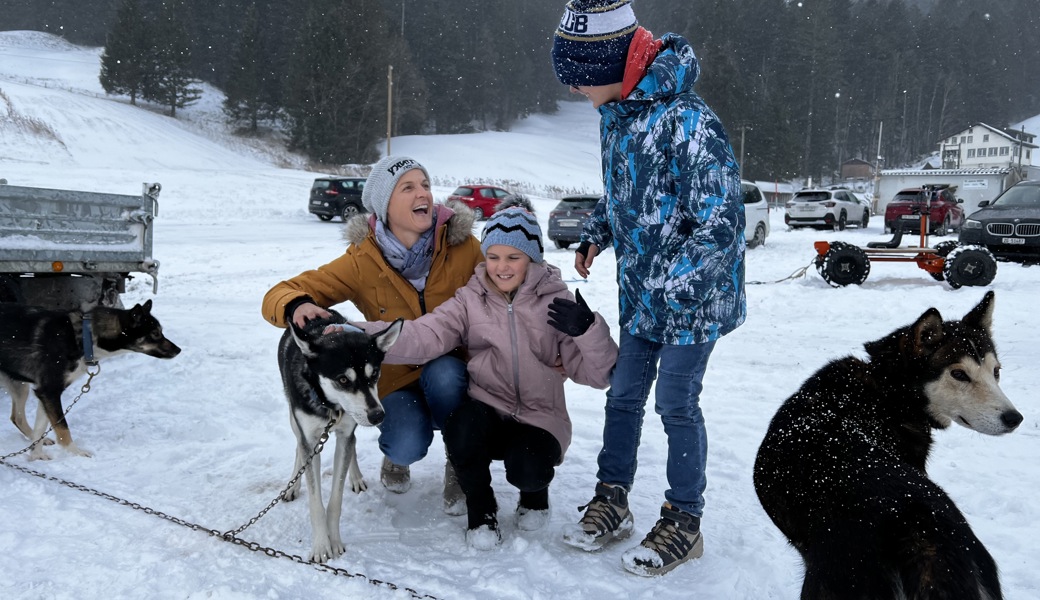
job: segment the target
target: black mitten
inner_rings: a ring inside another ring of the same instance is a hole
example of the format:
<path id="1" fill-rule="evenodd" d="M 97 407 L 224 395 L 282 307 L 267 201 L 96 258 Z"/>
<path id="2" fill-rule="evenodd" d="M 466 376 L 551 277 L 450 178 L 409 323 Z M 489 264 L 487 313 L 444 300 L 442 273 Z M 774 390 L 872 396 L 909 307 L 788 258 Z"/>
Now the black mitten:
<path id="1" fill-rule="evenodd" d="M 549 324 L 563 333 L 573 337 L 583 335 L 595 320 L 594 314 L 581 296 L 579 291 L 575 291 L 576 302 L 563 298 L 555 298 L 549 306 Z"/>

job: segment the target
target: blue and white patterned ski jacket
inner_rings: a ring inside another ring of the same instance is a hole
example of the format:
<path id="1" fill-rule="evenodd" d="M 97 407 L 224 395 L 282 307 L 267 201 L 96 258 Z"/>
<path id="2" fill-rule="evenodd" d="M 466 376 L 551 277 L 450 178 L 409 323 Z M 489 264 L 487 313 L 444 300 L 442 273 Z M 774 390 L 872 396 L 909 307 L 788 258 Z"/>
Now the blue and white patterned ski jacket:
<path id="1" fill-rule="evenodd" d="M 739 170 L 728 137 L 716 115 L 693 90 L 700 69 L 692 47 L 679 35 L 665 34 L 662 49 L 634 91 L 627 98 L 600 106 L 604 195 L 585 224 L 582 239 L 603 249 L 612 244 L 616 253 L 621 329 L 635 336 L 674 346 L 714 341 L 741 325 L 746 318 L 744 212 L 740 194 Z"/>

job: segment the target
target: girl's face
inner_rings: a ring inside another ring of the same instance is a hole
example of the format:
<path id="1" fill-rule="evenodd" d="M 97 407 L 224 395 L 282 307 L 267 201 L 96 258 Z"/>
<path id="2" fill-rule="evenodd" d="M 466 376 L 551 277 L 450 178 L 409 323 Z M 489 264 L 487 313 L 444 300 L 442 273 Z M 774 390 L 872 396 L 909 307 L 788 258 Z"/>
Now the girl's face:
<path id="1" fill-rule="evenodd" d="M 433 198 L 429 182 L 421 169 L 412 169 L 404 174 L 398 181 L 391 195 L 387 210 L 387 225 L 391 231 L 406 247 L 411 248 L 421 235 L 433 226 Z"/>
<path id="2" fill-rule="evenodd" d="M 497 289 L 506 294 L 510 294 L 519 288 L 525 279 L 528 266 L 531 262 L 530 256 L 519 250 L 509 245 L 496 244 L 488 247 L 486 254 L 486 267 L 488 278 Z"/>

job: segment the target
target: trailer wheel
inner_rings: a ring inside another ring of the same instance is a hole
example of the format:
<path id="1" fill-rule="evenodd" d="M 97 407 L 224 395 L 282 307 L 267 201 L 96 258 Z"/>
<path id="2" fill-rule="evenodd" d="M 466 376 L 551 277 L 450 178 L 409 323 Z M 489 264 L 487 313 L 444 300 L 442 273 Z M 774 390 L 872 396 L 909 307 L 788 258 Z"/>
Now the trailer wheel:
<path id="1" fill-rule="evenodd" d="M 996 260 L 989 250 L 980 246 L 966 246 L 955 249 L 948 254 L 944 266 L 944 274 L 946 280 L 952 288 L 957 289 L 963 286 L 985 286 L 992 282 L 995 276 L 997 268 Z"/>
<path id="2" fill-rule="evenodd" d="M 949 240 L 938 243 L 935 247 L 936 254 L 944 258 L 945 259 L 950 253 L 954 249 L 958 247 L 958 242 Z M 944 273 L 941 272 L 937 273 L 930 273 L 931 277 L 937 281 L 944 281 L 945 279 Z"/>
<path id="3" fill-rule="evenodd" d="M 860 285 L 865 281 L 870 270 L 869 258 L 860 247 L 838 242 L 833 244 L 823 258 L 822 265 L 818 268 L 824 280 L 833 287 L 842 287 L 852 284 Z"/>
<path id="4" fill-rule="evenodd" d="M 13 303 L 24 303 L 24 297 L 17 276 L 6 274 L 0 276 L 0 302 Z"/>

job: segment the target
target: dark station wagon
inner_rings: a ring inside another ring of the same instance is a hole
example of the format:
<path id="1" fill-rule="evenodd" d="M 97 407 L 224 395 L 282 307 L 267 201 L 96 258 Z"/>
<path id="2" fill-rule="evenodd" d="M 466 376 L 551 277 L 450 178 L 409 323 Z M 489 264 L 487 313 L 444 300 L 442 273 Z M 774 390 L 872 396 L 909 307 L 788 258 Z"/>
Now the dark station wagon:
<path id="1" fill-rule="evenodd" d="M 351 177 L 322 177 L 314 180 L 310 191 L 308 208 L 310 213 L 314 214 L 324 221 L 329 221 L 334 217 L 339 216 L 345 221 L 357 214 L 366 212 L 362 202 L 362 192 L 367 178 Z"/>
<path id="2" fill-rule="evenodd" d="M 994 200 L 979 202 L 980 209 L 967 217 L 959 235 L 959 244 L 964 245 L 978 245 L 986 247 L 997 259 L 1027 263 L 1040 263 L 1040 181 L 1023 181 L 1007 189 Z"/>

